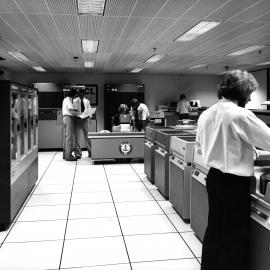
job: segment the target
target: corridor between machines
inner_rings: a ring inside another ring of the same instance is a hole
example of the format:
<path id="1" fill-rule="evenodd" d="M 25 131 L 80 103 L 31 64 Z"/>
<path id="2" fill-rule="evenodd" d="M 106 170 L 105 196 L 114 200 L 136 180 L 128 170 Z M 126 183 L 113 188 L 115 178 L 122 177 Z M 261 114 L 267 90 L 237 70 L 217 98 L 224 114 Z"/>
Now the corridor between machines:
<path id="1" fill-rule="evenodd" d="M 83 158 L 74 163 L 63 161 L 61 152 L 39 152 L 39 179 L 31 194 L 8 231 L 0 232 L 0 269 L 10 270 L 15 269 L 52 269 L 126 270 L 131 269 L 136 270 L 161 269 L 172 270 L 176 269 L 195 270 L 200 270 L 201 244 L 188 224 L 184 223 L 168 201 L 160 194 L 155 186 L 144 176 L 144 163 L 93 165 L 86 152 L 83 153 Z"/>

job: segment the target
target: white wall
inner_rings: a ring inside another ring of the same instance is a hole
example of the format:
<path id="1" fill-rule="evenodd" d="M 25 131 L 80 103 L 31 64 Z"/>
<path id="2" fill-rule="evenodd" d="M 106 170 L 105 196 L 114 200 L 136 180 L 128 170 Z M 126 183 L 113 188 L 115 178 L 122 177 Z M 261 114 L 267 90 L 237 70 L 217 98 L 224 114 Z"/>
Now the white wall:
<path id="1" fill-rule="evenodd" d="M 170 101 L 177 101 L 181 93 L 185 93 L 188 99 L 197 99 L 201 100 L 201 106 L 210 106 L 218 100 L 216 95 L 218 83 L 222 80 L 222 76 L 176 75 L 163 75 L 141 74 L 99 74 L 77 73 L 15 73 L 11 76 L 13 81 L 19 82 L 28 85 L 37 82 L 46 82 L 64 84 L 98 84 L 98 97 L 97 116 L 98 130 L 103 129 L 103 113 L 104 109 L 103 88 L 105 83 L 128 83 L 145 84 L 145 103 L 149 106 L 150 110 L 154 110 L 156 105 L 164 104 Z M 266 108 L 261 106 L 261 101 L 265 100 L 267 91 L 265 75 L 264 72 L 253 72 L 260 84 L 260 89 L 255 92 L 254 102 L 249 105 L 253 108 Z"/>

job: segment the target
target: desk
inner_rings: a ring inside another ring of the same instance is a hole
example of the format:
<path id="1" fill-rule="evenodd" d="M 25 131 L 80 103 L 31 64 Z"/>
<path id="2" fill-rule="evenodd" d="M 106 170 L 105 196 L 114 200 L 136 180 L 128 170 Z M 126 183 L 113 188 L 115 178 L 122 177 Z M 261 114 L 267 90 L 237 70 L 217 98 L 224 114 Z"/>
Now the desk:
<path id="1" fill-rule="evenodd" d="M 88 138 L 91 144 L 91 158 L 93 161 L 115 159 L 144 159 L 144 138 L 145 134 L 140 132 L 114 132 L 106 133 L 88 132 Z"/>

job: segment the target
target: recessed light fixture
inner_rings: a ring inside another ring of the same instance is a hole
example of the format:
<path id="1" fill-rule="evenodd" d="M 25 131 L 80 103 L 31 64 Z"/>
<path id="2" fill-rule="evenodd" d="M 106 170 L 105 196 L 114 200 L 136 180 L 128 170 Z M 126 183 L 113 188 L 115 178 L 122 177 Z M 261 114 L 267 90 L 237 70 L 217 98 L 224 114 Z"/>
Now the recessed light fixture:
<path id="1" fill-rule="evenodd" d="M 82 40 L 82 52 L 85 53 L 92 53 L 97 52 L 97 48 L 98 48 L 99 41 L 95 40 Z"/>
<path id="2" fill-rule="evenodd" d="M 103 15 L 105 6 L 106 0 L 77 0 L 78 6 L 78 13 L 81 14 L 90 14 Z"/>
<path id="3" fill-rule="evenodd" d="M 46 70 L 44 68 L 36 66 L 34 66 L 33 69 L 37 70 L 35 71 L 46 72 Z"/>
<path id="4" fill-rule="evenodd" d="M 206 64 L 199 64 L 186 68 L 189 69 L 197 69 L 202 67 L 206 67 L 208 65 Z"/>
<path id="5" fill-rule="evenodd" d="M 196 25 L 182 35 L 175 39 L 175 41 L 190 41 L 201 35 L 215 27 L 221 23 L 222 22 L 208 21 L 201 21 Z"/>
<path id="6" fill-rule="evenodd" d="M 265 48 L 267 46 L 263 45 L 255 45 L 248 47 L 228 54 L 226 55 L 228 56 L 237 56 L 245 54 L 256 51 L 259 51 Z"/>
<path id="7" fill-rule="evenodd" d="M 141 71 L 142 70 L 144 69 L 142 68 L 136 68 L 130 71 L 133 73 L 137 73 Z"/>
<path id="8" fill-rule="evenodd" d="M 264 62 L 256 64 L 257 65 L 270 65 L 270 61 L 266 61 L 268 62 Z"/>
<path id="9" fill-rule="evenodd" d="M 84 63 L 84 67 L 87 68 L 93 68 L 94 66 L 94 62 L 92 61 L 85 61 Z"/>
<path id="10" fill-rule="evenodd" d="M 158 61 L 164 57 L 164 55 L 162 54 L 155 54 L 153 55 L 149 58 L 146 60 L 144 61 L 147 63 L 153 63 Z"/>
<path id="11" fill-rule="evenodd" d="M 30 62 L 31 60 L 20 52 L 8 52 L 8 53 L 18 60 L 22 62 Z"/>

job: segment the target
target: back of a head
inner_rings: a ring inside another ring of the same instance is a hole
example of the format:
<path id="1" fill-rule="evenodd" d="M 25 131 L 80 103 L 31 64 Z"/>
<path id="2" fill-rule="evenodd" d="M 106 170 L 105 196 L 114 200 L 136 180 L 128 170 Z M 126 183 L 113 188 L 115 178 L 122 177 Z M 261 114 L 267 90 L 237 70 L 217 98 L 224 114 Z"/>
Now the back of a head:
<path id="1" fill-rule="evenodd" d="M 237 70 L 233 70 L 233 71 L 228 72 L 225 76 L 223 80 L 219 85 L 217 94 L 219 99 L 223 97 L 230 100 L 234 100 L 237 101 L 239 106 L 244 107 L 248 101 L 250 94 L 258 88 L 258 84 L 256 80 L 253 76 L 253 75 L 246 71 Z"/>
<path id="2" fill-rule="evenodd" d="M 70 90 L 67 95 L 68 96 L 72 98 L 76 96 L 78 92 L 77 89 L 74 88 L 70 89 Z"/>
<path id="3" fill-rule="evenodd" d="M 181 94 L 180 96 L 180 100 L 182 100 L 186 99 L 186 95 L 185 94 Z"/>
<path id="4" fill-rule="evenodd" d="M 131 103 L 131 105 L 133 109 L 138 107 L 140 103 L 137 98 L 132 98 Z"/>

